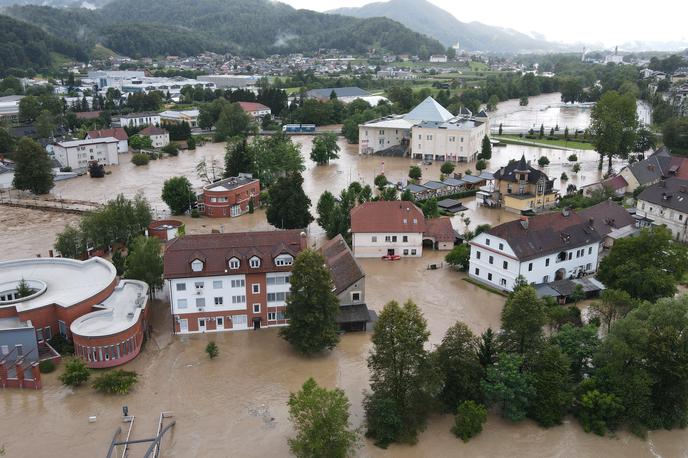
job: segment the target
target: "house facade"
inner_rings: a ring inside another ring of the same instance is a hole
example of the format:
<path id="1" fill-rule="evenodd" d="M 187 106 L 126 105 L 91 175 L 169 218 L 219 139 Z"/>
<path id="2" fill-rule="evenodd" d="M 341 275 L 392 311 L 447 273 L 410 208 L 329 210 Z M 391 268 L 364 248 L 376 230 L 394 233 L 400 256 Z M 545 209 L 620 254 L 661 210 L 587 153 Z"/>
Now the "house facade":
<path id="1" fill-rule="evenodd" d="M 499 202 L 507 210 L 515 212 L 532 211 L 539 211 L 550 208 L 555 205 L 557 192 L 553 188 L 554 181 L 549 179 L 546 174 L 528 164 L 523 155 L 520 161 L 513 162 L 494 173 L 494 191 L 492 197 L 495 202 Z"/>
<path id="2" fill-rule="evenodd" d="M 666 226 L 671 232 L 676 241 L 688 242 L 688 180 L 676 178 L 670 178 L 659 182 L 645 189 L 637 196 L 636 215 L 639 220 L 639 225 Z"/>
<path id="3" fill-rule="evenodd" d="M 164 111 L 159 113 L 161 125 L 180 124 L 184 122 L 188 123 L 191 128 L 198 127 L 198 118 L 201 110 L 195 109 L 190 110 L 174 111 Z"/>
<path id="4" fill-rule="evenodd" d="M 86 139 L 115 138 L 118 140 L 117 150 L 119 154 L 127 153 L 129 149 L 128 144 L 128 135 L 123 128 L 113 128 L 109 129 L 106 129 L 91 131 L 87 133 Z"/>
<path id="5" fill-rule="evenodd" d="M 119 140 L 113 137 L 91 139 L 60 142 L 53 145 L 53 153 L 55 157 L 63 167 L 69 167 L 75 172 L 88 170 L 89 163 L 93 161 L 105 166 L 119 164 L 118 150 Z"/>
<path id="6" fill-rule="evenodd" d="M 202 192 L 199 196 L 199 212 L 209 217 L 219 218 L 224 217 L 234 217 L 242 215 L 250 210 L 250 201 L 253 201 L 254 209 L 260 205 L 260 183 L 258 179 L 240 176 L 227 178 L 208 185 L 204 186 Z"/>
<path id="7" fill-rule="evenodd" d="M 139 132 L 140 135 L 149 137 L 153 148 L 161 148 L 166 146 L 170 144 L 169 132 L 163 128 L 152 126 L 148 126 Z"/>
<path id="8" fill-rule="evenodd" d="M 155 126 L 160 126 L 161 120 L 159 113 L 148 112 L 144 112 L 140 113 L 135 113 L 123 115 L 119 119 L 120 127 L 132 127 Z"/>
<path id="9" fill-rule="evenodd" d="M 243 111 L 255 119 L 263 118 L 265 116 L 271 116 L 271 109 L 263 104 L 254 102 L 238 102 Z"/>
<path id="10" fill-rule="evenodd" d="M 469 265 L 469 277 L 498 289 L 509 291 L 513 290 L 517 277 L 523 276 L 528 283 L 536 284 L 545 283 L 563 279 L 576 278 L 595 272 L 597 268 L 601 237 L 590 222 L 573 212 L 565 211 L 559 213 L 544 214 L 502 224 L 480 234 L 470 241 L 471 249 Z"/>
<path id="11" fill-rule="evenodd" d="M 168 284 L 170 304 L 174 325 L 174 332 L 180 334 L 254 329 L 287 325 L 285 316 L 286 300 L 290 293 L 290 277 L 294 259 L 307 245 L 306 235 L 298 230 L 281 231 L 195 235 L 187 235 L 177 238 L 169 244 L 164 257 L 164 277 Z"/>
<path id="12" fill-rule="evenodd" d="M 368 202 L 351 209 L 351 227 L 354 256 L 359 257 L 381 257 L 387 255 L 409 257 L 422 257 L 423 243 L 423 235 L 426 227 L 424 215 L 420 209 L 412 203 L 403 201 L 378 201 L 376 202 Z"/>

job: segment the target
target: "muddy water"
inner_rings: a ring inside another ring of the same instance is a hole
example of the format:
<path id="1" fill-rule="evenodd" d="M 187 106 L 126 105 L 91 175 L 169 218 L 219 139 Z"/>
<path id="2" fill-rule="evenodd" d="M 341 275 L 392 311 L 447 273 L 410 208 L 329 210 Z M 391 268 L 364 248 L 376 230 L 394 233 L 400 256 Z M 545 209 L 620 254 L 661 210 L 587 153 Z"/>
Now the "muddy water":
<path id="1" fill-rule="evenodd" d="M 5 446 L 8 457 L 41 456 L 71 456 L 77 458 L 103 456 L 116 429 L 121 425 L 121 407 L 126 404 L 135 419 L 132 438 L 150 437 L 155 432 L 158 414 L 164 410 L 174 411 L 176 425 L 163 442 L 162 457 L 240 457 L 289 456 L 286 440 L 292 433 L 286 406 L 289 392 L 297 390 L 306 378 L 313 377 L 323 385 L 342 388 L 350 399 L 353 425 L 363 424 L 362 393 L 368 385 L 368 373 L 365 360 L 370 348 L 370 335 L 362 333 L 346 334 L 335 350 L 324 356 L 309 359 L 298 357 L 274 330 L 268 330 L 174 337 L 169 332 L 172 321 L 163 302 L 154 305 L 154 335 L 140 356 L 124 367 L 140 373 L 140 381 L 133 392 L 126 396 L 102 396 L 85 386 L 74 390 L 62 387 L 57 378 L 61 369 L 44 377 L 44 389 L 40 391 L 0 390 L 0 445 Z M 458 456 L 503 457 L 511 456 L 576 457 L 682 456 L 688 448 L 688 436 L 683 432 L 653 432 L 645 442 L 622 432 L 615 438 L 601 438 L 583 432 L 575 421 L 568 421 L 562 426 L 545 430 L 528 421 L 513 425 L 491 414 L 483 434 L 465 445 L 450 433 L 451 416 L 434 416 L 416 446 L 392 446 L 387 450 L 378 449 L 368 441 L 363 441 L 357 455 L 363 457 L 449 457 Z M 362 260 L 367 275 L 367 295 L 370 306 L 379 311 L 386 300 L 412 298 L 419 304 L 427 319 L 433 346 L 439 342 L 445 330 L 457 319 L 464 320 L 476 333 L 498 324 L 503 298 L 485 292 L 462 280 L 462 275 L 446 269 L 427 271 L 427 263 L 441 261 L 437 253 L 419 259 L 388 263 L 376 260 Z M 220 357 L 210 362 L 202 349 L 211 338 L 220 347 Z M 132 456 L 142 456 L 144 446 L 132 447 Z M 88 416 L 97 416 L 96 423 L 89 423 Z"/>
<path id="2" fill-rule="evenodd" d="M 553 93 L 530 97 L 528 106 L 522 108 L 519 104 L 519 99 L 511 99 L 497 104 L 497 110 L 491 117 L 491 127 L 496 130 L 501 122 L 503 126 L 503 131 L 507 133 L 527 131 L 529 129 L 539 130 L 540 126 L 544 124 L 546 131 L 558 125 L 562 134 L 566 126 L 573 133 L 574 129 L 586 129 L 590 123 L 591 106 L 576 104 L 567 104 L 561 103 L 561 93 Z M 650 125 L 651 109 L 644 101 L 638 101 L 637 112 L 640 121 Z"/>
<path id="3" fill-rule="evenodd" d="M 53 248 L 56 234 L 60 232 L 69 224 L 76 224 L 81 219 L 77 215 L 53 212 L 47 212 L 28 209 L 0 206 L 0 260 L 13 259 L 23 257 L 32 257 L 37 255 L 48 256 L 48 250 Z"/>

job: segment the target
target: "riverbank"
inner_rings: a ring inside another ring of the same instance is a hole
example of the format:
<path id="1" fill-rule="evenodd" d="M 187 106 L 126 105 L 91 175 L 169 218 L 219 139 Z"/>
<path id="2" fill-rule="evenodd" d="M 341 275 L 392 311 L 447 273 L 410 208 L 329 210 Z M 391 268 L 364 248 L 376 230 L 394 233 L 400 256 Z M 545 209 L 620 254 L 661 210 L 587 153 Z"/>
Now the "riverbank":
<path id="1" fill-rule="evenodd" d="M 553 140 L 545 138 L 539 139 L 529 139 L 515 135 L 493 135 L 492 138 L 506 144 L 525 145 L 543 147 L 562 150 L 579 150 L 594 151 L 594 147 L 591 143 L 565 140 L 563 139 L 557 139 Z"/>

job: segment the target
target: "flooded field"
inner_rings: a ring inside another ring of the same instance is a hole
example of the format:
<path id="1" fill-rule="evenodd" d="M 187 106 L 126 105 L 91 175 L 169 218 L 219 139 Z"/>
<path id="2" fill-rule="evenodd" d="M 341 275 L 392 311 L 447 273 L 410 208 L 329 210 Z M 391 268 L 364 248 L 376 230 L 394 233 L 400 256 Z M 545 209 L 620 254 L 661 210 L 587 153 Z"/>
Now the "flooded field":
<path id="1" fill-rule="evenodd" d="M 348 333 L 332 353 L 314 358 L 302 358 L 295 354 L 274 329 L 268 330 L 172 337 L 170 333 L 171 321 L 166 304 L 157 301 L 154 308 L 154 335 L 140 356 L 124 367 L 140 373 L 140 381 L 132 393 L 126 396 L 103 396 L 86 387 L 74 390 L 63 387 L 57 379 L 61 369 L 44 377 L 44 389 L 40 391 L 1 390 L 0 442 L 9 457 L 68 455 L 74 458 L 104 456 L 115 431 L 121 425 L 121 409 L 124 404 L 135 417 L 132 437 L 139 438 L 153 436 L 162 410 L 173 410 L 177 424 L 163 442 L 162 457 L 243 457 L 288 456 L 287 437 L 292 434 L 286 404 L 289 394 L 311 376 L 323 385 L 342 388 L 350 399 L 353 425 L 361 426 L 364 418 L 362 406 L 363 390 L 368 387 L 367 355 L 370 348 L 370 334 Z M 583 432 L 574 419 L 556 428 L 542 429 L 529 421 L 513 424 L 491 414 L 483 434 L 465 445 L 450 433 L 451 416 L 433 416 L 415 446 L 393 446 L 383 451 L 364 439 L 357 457 L 504 457 L 517 456 L 540 457 L 679 457 L 688 449 L 688 435 L 681 431 L 651 433 L 646 442 L 622 432 L 615 438 L 602 438 Z M 430 345 L 437 345 L 446 329 L 457 320 L 464 320 L 476 333 L 498 325 L 503 299 L 462 280 L 463 275 L 446 269 L 426 271 L 427 263 L 440 261 L 440 254 L 434 253 L 422 258 L 390 263 L 374 260 L 362 260 L 367 274 L 367 297 L 371 308 L 378 310 L 390 299 L 414 299 L 424 312 L 431 332 Z M 221 356 L 210 362 L 203 350 L 209 340 L 216 340 Z M 144 446 L 131 447 L 131 456 L 142 456 Z M 97 416 L 97 422 L 89 423 L 88 416 Z"/>
<path id="2" fill-rule="evenodd" d="M 572 134 L 575 129 L 586 129 L 590 123 L 591 105 L 565 104 L 561 101 L 561 93 L 552 93 L 529 97 L 529 103 L 525 108 L 519 105 L 519 99 L 513 99 L 499 103 L 496 112 L 491 115 L 491 128 L 496 131 L 500 123 L 503 124 L 503 133 L 517 133 L 526 131 L 532 128 L 537 132 L 543 123 L 547 132 L 558 125 L 562 134 L 567 126 Z M 638 119 L 646 124 L 650 124 L 651 118 L 651 108 L 642 101 L 638 101 Z"/>

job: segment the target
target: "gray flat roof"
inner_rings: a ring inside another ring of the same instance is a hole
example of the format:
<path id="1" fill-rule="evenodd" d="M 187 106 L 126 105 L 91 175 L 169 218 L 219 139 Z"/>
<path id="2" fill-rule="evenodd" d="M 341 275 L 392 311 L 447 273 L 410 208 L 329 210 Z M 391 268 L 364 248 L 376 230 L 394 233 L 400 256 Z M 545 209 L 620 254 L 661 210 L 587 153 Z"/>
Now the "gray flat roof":
<path id="1" fill-rule="evenodd" d="M 14 283 L 23 279 L 28 282 L 34 281 L 43 283 L 47 286 L 44 292 L 27 300 L 0 306 L 0 308 L 15 307 L 18 313 L 52 304 L 66 308 L 95 296 L 106 288 L 115 280 L 116 271 L 113 265 L 102 258 L 95 257 L 85 261 L 81 261 L 65 258 L 33 258 L 0 262 L 0 285 L 7 283 Z"/>

